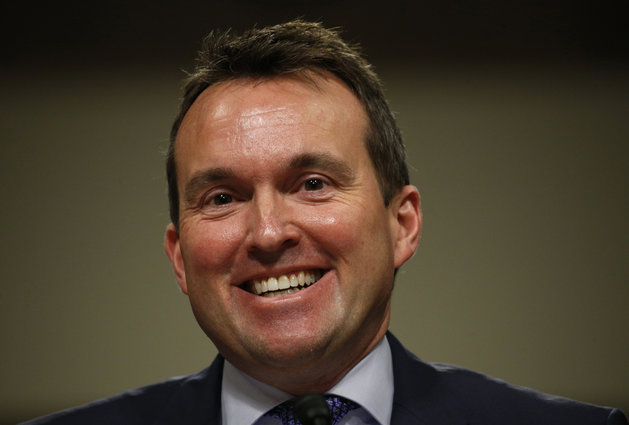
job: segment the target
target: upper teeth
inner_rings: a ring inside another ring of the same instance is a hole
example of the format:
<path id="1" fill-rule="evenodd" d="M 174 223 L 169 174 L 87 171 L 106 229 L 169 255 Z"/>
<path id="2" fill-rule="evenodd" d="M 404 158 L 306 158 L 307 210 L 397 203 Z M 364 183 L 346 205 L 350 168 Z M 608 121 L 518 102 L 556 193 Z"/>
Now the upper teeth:
<path id="1" fill-rule="evenodd" d="M 278 277 L 270 277 L 266 279 L 258 280 L 254 280 L 254 292 L 258 295 L 272 295 L 271 291 L 278 291 L 289 290 L 284 292 L 289 293 L 301 289 L 301 287 L 308 286 L 317 281 L 320 277 L 320 272 L 318 271 L 302 271 L 287 275 L 282 275 Z M 292 291 L 290 291 L 290 288 L 297 288 Z"/>

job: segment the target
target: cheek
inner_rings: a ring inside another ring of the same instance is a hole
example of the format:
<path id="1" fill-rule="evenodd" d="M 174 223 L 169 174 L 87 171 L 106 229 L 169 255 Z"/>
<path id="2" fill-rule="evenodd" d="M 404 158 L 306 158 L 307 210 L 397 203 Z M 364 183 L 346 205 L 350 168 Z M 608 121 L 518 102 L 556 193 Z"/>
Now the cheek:
<path id="1" fill-rule="evenodd" d="M 305 223 L 311 236 L 327 249 L 332 250 L 341 257 L 359 256 L 366 259 L 373 252 L 378 252 L 383 248 L 388 230 L 385 221 L 368 209 L 361 208 L 358 203 L 350 206 L 344 204 L 336 208 L 330 208 L 311 214 L 307 219 Z"/>
<path id="2" fill-rule="evenodd" d="M 197 225 L 190 228 L 187 232 L 188 237 L 185 242 L 184 249 L 184 255 L 189 267 L 192 267 L 194 273 L 202 270 L 206 272 L 210 271 L 214 273 L 218 271 L 223 270 L 233 262 L 236 257 L 236 252 L 242 244 L 242 234 L 241 227 L 235 223 L 214 223 L 210 222 L 204 223 L 202 222 Z"/>
<path id="3" fill-rule="evenodd" d="M 359 234 L 360 236 L 359 224 L 355 216 L 346 210 L 334 210 L 318 211 L 314 214 L 309 215 L 304 222 L 309 234 L 327 249 L 331 249 L 336 252 L 345 253 L 349 252 L 355 249 L 355 245 L 360 242 Z"/>

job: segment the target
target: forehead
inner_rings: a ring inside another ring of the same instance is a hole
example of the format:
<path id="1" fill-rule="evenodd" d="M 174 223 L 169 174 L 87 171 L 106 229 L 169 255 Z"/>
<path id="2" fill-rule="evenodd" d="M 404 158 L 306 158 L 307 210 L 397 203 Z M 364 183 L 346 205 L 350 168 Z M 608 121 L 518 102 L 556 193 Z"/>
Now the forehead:
<path id="1" fill-rule="evenodd" d="M 322 143 L 332 144 L 341 141 L 344 132 L 351 137 L 351 130 L 359 131 L 362 142 L 367 125 L 367 116 L 361 103 L 347 86 L 331 74 L 313 75 L 309 78 L 294 75 L 261 80 L 241 79 L 220 83 L 210 87 L 200 94 L 184 118 L 180 127 L 175 148 L 177 157 L 181 158 L 194 154 L 198 155 L 213 148 L 222 150 L 233 149 L 243 155 L 253 149 L 259 153 L 262 147 L 277 148 L 279 139 L 284 139 L 286 147 L 301 143 L 312 143 L 318 136 L 327 138 Z"/>

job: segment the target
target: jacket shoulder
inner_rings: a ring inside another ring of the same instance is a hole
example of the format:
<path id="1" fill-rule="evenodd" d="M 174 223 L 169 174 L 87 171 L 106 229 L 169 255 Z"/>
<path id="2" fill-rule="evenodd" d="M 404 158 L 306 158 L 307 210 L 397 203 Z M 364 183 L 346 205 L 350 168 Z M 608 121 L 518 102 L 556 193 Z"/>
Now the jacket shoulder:
<path id="1" fill-rule="evenodd" d="M 438 363 L 431 364 L 440 378 L 436 390 L 443 395 L 448 394 L 453 406 L 463 412 L 471 421 L 476 422 L 502 423 L 507 419 L 513 424 L 589 424 L 612 424 L 617 425 L 628 424 L 622 412 L 617 409 L 599 406 L 545 393 L 521 386 L 514 385 L 493 377 L 456 366 Z"/>
<path id="2" fill-rule="evenodd" d="M 202 392 L 207 394 L 208 380 L 217 381 L 208 376 L 212 371 L 212 366 L 202 371 L 191 375 L 176 377 L 157 383 L 126 391 L 117 395 L 58 412 L 23 423 L 22 425 L 108 425 L 112 424 L 123 425 L 147 425 L 161 422 L 161 418 L 171 416 L 173 409 L 178 409 L 182 399 L 194 398 L 195 394 Z"/>
<path id="3" fill-rule="evenodd" d="M 510 384 L 502 380 L 458 366 L 440 363 L 430 363 L 420 360 L 389 333 L 387 337 L 392 351 L 395 389 L 392 425 L 416 423 L 449 424 L 520 425 L 627 425 L 627 420 L 620 410 L 580 402 L 563 397 L 548 394 L 524 387 Z"/>

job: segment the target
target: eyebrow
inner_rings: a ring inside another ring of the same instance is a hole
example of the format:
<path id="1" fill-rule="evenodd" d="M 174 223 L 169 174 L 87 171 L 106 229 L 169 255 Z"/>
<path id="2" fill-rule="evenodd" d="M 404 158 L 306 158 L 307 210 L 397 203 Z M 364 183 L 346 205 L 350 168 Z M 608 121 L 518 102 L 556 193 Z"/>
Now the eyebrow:
<path id="1" fill-rule="evenodd" d="M 298 169 L 315 168 L 330 172 L 331 173 L 341 177 L 342 180 L 349 181 L 354 180 L 354 173 L 351 167 L 345 162 L 326 153 L 303 153 L 292 158 L 289 163 L 289 167 L 292 169 Z"/>
<path id="2" fill-rule="evenodd" d="M 193 204 L 198 193 L 208 186 L 215 182 L 235 177 L 235 173 L 229 168 L 209 168 L 195 173 L 188 183 L 186 184 L 184 192 L 184 199 L 188 205 Z"/>
<path id="3" fill-rule="evenodd" d="M 355 176 L 351 167 L 345 162 L 326 153 L 302 153 L 291 158 L 288 164 L 288 168 L 294 170 L 314 168 L 329 172 L 340 178 L 341 181 L 348 182 L 352 182 Z M 218 181 L 222 181 L 236 177 L 236 173 L 230 168 L 220 167 L 202 170 L 194 174 L 184 189 L 184 199 L 188 205 L 193 204 L 199 192 L 208 186 Z"/>

